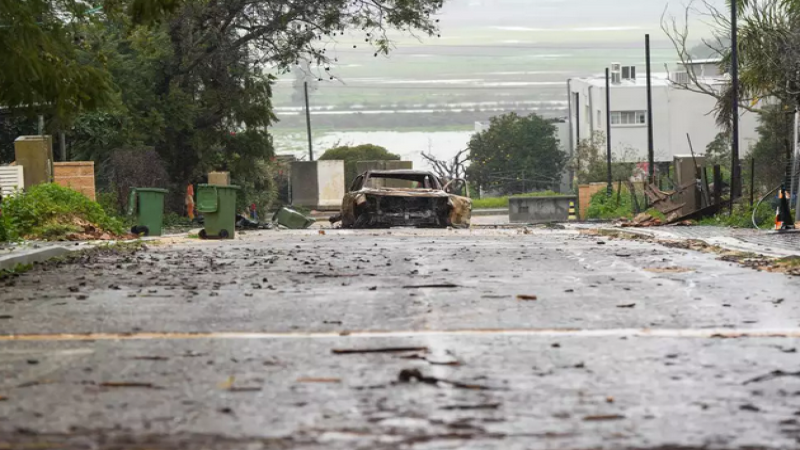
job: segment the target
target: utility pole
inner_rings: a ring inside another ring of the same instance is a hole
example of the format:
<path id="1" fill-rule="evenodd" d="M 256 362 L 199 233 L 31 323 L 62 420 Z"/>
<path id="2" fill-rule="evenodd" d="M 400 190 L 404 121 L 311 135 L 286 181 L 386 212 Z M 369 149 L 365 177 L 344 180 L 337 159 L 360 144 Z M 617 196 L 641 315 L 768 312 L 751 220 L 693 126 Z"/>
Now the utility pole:
<path id="1" fill-rule="evenodd" d="M 800 220 L 800 172 L 800 147 L 799 143 L 800 137 L 800 111 L 796 106 L 794 116 L 794 143 L 793 147 L 794 155 L 794 163 L 792 167 L 792 187 L 793 193 L 796 197 L 795 216 L 795 220 Z"/>
<path id="2" fill-rule="evenodd" d="M 610 86 L 610 71 L 608 67 L 605 70 L 606 106 L 606 128 L 607 150 L 607 195 L 610 197 L 613 193 L 613 187 L 611 161 L 612 157 L 611 132 Z"/>
<path id="3" fill-rule="evenodd" d="M 59 131 L 59 137 L 60 153 L 61 161 L 67 162 L 67 156 L 66 141 L 65 132 L 61 131 Z"/>
<path id="4" fill-rule="evenodd" d="M 648 183 L 654 183 L 655 178 L 654 155 L 653 119 L 652 96 L 651 69 L 650 34 L 645 34 L 646 60 L 647 108 L 648 151 Z"/>
<path id="5" fill-rule="evenodd" d="M 309 157 L 309 161 L 314 161 L 313 150 L 313 146 L 311 126 L 310 112 L 309 101 L 308 87 L 308 83 L 306 80 L 304 83 L 305 105 L 306 113 L 307 129 L 308 141 Z"/>
<path id="6" fill-rule="evenodd" d="M 732 214 L 734 199 L 740 196 L 740 192 L 739 149 L 739 83 L 738 52 L 738 31 L 737 8 L 737 1 L 731 1 L 731 51 L 732 109 L 732 162 L 731 201 L 729 207 L 729 213 Z"/>

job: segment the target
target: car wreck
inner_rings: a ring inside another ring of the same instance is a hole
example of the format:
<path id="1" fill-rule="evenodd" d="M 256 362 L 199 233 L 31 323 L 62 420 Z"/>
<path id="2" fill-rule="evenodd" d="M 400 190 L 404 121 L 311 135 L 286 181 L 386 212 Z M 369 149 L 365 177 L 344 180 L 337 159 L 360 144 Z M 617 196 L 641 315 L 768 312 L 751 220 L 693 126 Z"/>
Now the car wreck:
<path id="1" fill-rule="evenodd" d="M 330 218 L 331 223 L 341 222 L 342 228 L 379 228 L 402 227 L 437 228 L 469 228 L 471 219 L 472 202 L 468 197 L 456 195 L 457 192 L 466 191 L 466 182 L 462 179 L 455 179 L 445 184 L 432 173 L 424 171 L 404 170 L 387 170 L 385 171 L 368 171 L 356 177 L 350 189 L 343 198 L 341 214 Z"/>

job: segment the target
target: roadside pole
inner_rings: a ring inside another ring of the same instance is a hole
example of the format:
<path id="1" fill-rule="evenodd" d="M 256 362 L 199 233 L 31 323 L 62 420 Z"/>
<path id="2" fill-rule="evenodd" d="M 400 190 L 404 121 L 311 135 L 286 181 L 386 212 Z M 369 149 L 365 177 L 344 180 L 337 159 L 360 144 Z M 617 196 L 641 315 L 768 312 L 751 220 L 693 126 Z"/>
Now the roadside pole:
<path id="1" fill-rule="evenodd" d="M 738 37 L 737 2 L 732 0 L 731 5 L 731 77 L 732 87 L 731 92 L 732 110 L 732 142 L 731 195 L 729 209 L 729 213 L 733 214 L 733 201 L 741 195 L 741 187 L 739 157 L 739 79 L 738 56 Z"/>
<path id="2" fill-rule="evenodd" d="M 795 220 L 800 220 L 800 172 L 800 145 L 797 143 L 800 138 L 800 111 L 796 106 L 794 116 L 794 131 L 793 135 L 794 143 L 793 147 L 794 151 L 793 156 L 794 161 L 792 167 L 792 171 L 790 181 L 792 183 L 791 187 L 792 195 L 796 196 L 795 215 Z"/>
<path id="3" fill-rule="evenodd" d="M 645 34 L 646 60 L 646 67 L 647 103 L 647 119 L 648 141 L 648 183 L 655 183 L 654 153 L 653 117 L 652 100 L 651 64 L 650 38 L 650 34 Z"/>
<path id="4" fill-rule="evenodd" d="M 305 103 L 306 115 L 307 129 L 308 141 L 309 157 L 309 161 L 314 161 L 313 150 L 313 146 L 311 126 L 310 113 L 309 101 L 308 88 L 308 84 L 307 80 L 304 84 Z"/>
<path id="5" fill-rule="evenodd" d="M 608 67 L 605 70 L 606 105 L 606 130 L 607 152 L 607 195 L 610 196 L 613 194 L 613 185 L 612 176 L 611 159 L 612 154 L 611 135 L 610 101 L 610 72 Z"/>

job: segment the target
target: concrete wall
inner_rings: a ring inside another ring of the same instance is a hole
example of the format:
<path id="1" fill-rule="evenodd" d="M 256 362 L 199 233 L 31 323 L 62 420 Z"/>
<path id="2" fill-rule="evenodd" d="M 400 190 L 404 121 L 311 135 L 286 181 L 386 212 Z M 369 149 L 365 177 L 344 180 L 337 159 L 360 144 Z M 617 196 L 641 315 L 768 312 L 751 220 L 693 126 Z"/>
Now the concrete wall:
<path id="1" fill-rule="evenodd" d="M 94 162 L 90 161 L 83 161 L 81 162 L 60 162 L 54 163 L 54 182 L 62 186 L 70 188 L 83 194 L 91 200 L 96 200 L 96 191 L 94 167 Z"/>
<path id="2" fill-rule="evenodd" d="M 15 158 L 16 165 L 24 168 L 25 188 L 44 183 L 50 183 L 53 179 L 53 161 L 52 140 L 52 136 L 20 136 L 15 141 Z"/>
<path id="3" fill-rule="evenodd" d="M 671 161 L 676 154 L 685 154 L 689 152 L 686 134 L 691 136 L 695 153 L 703 155 L 707 146 L 721 130 L 717 125 L 713 111 L 716 103 L 715 99 L 709 96 L 675 88 L 663 76 L 654 74 L 653 89 L 653 122 L 655 159 L 662 162 Z M 571 97 L 569 118 L 571 122 L 570 129 L 576 147 L 578 134 L 581 140 L 591 137 L 593 131 L 606 132 L 606 105 L 604 79 L 596 78 L 570 80 Z M 612 151 L 615 155 L 628 161 L 642 161 L 647 159 L 647 124 L 613 124 L 611 130 Z M 647 103 L 645 78 L 636 81 L 611 86 L 611 111 L 646 111 Z M 740 122 L 740 152 L 744 156 L 757 140 L 757 115 L 743 111 Z M 574 102 L 575 92 L 580 99 L 576 110 Z M 626 148 L 635 151 L 625 155 Z"/>
<path id="4" fill-rule="evenodd" d="M 513 197 L 509 198 L 509 218 L 511 223 L 532 223 L 530 224 L 557 222 L 568 222 L 570 201 L 577 203 L 578 198 L 575 196 L 558 196 L 556 197 Z"/>
<path id="5" fill-rule="evenodd" d="M 339 210 L 344 194 L 344 161 L 315 161 L 313 162 L 293 162 L 291 168 L 291 181 L 292 205 L 324 210 Z"/>

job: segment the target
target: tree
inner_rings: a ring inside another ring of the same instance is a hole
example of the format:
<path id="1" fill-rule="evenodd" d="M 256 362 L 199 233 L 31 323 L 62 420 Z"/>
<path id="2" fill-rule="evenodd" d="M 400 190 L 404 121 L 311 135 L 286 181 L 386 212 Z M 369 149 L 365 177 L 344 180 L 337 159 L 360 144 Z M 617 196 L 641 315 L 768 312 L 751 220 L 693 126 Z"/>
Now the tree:
<path id="1" fill-rule="evenodd" d="M 605 154 L 606 148 L 606 142 L 605 133 L 597 131 L 590 137 L 580 140 L 576 148 L 575 156 L 571 162 L 571 166 L 575 173 L 576 182 L 579 184 L 584 184 L 607 181 L 607 163 Z"/>
<path id="2" fill-rule="evenodd" d="M 729 168 L 731 164 L 732 142 L 730 131 L 723 131 L 718 133 L 713 141 L 707 145 L 705 154 L 706 164 L 710 166 L 719 165 L 725 168 Z"/>
<path id="3" fill-rule="evenodd" d="M 758 104 L 758 100 L 769 98 L 777 99 L 779 103 L 794 106 L 800 105 L 800 0 L 737 0 L 740 20 L 738 24 L 740 89 L 739 105 L 742 109 L 758 113 L 764 112 L 764 108 Z M 719 58 L 721 71 L 727 74 L 731 59 L 729 36 L 731 32 L 730 14 L 727 9 L 720 10 L 709 2 L 703 2 L 704 7 L 700 10 L 688 5 L 681 25 L 675 18 L 662 18 L 662 28 L 671 40 L 683 65 L 690 63 L 700 51 L 695 47 L 690 49 L 688 21 L 690 14 L 694 13 L 706 16 L 715 28 L 713 39 L 704 39 L 703 44 L 711 54 Z M 711 96 L 718 100 L 716 109 L 718 124 L 728 127 L 732 120 L 733 100 L 730 83 L 722 88 L 706 83 L 700 74 L 688 72 L 689 82 L 674 83 L 681 88 Z"/>
<path id="4" fill-rule="evenodd" d="M 755 159 L 755 178 L 757 192 L 767 192 L 784 182 L 788 167 L 792 159 L 793 114 L 788 113 L 779 107 L 767 108 L 760 116 L 760 124 L 757 130 L 760 139 L 751 149 L 749 157 Z"/>
<path id="5" fill-rule="evenodd" d="M 429 163 L 436 175 L 442 179 L 447 180 L 462 179 L 466 177 L 466 167 L 465 163 L 469 160 L 469 149 L 463 149 L 453 156 L 453 158 L 448 160 L 443 160 L 436 158 L 429 150 L 429 153 L 422 152 L 421 156 Z"/>
<path id="6" fill-rule="evenodd" d="M 67 121 L 81 110 L 101 107 L 109 101 L 113 90 L 109 75 L 105 69 L 103 56 L 92 51 L 83 40 L 83 32 L 86 26 L 101 21 L 103 8 L 97 8 L 82 0 L 0 0 L 0 100 L 0 105 L 29 114 L 50 114 L 59 122 Z M 104 5 L 106 11 L 120 18 L 138 23 L 151 23 L 177 7 L 181 0 L 105 0 Z"/>
<path id="7" fill-rule="evenodd" d="M 318 160 L 341 160 L 345 162 L 345 186 L 347 190 L 355 177 L 359 175 L 357 168 L 357 162 L 362 161 L 381 161 L 400 160 L 400 156 L 389 152 L 386 148 L 371 144 L 364 144 L 357 146 L 340 146 L 327 150 Z"/>
<path id="8" fill-rule="evenodd" d="M 559 142 L 556 136 L 556 128 L 553 123 L 535 114 L 524 117 L 511 113 L 491 118 L 489 129 L 473 135 L 468 145 L 471 164 L 467 171 L 467 175 L 470 181 L 485 188 L 498 190 L 503 193 L 511 194 L 533 190 L 552 189 L 558 184 L 568 156 L 559 149 Z"/>
<path id="9" fill-rule="evenodd" d="M 273 149 L 266 130 L 275 121 L 271 102 L 273 77 L 265 75 L 266 69 L 288 70 L 303 59 L 325 66 L 331 61 L 326 47 L 335 42 L 334 37 L 349 29 L 363 30 L 367 42 L 375 47 L 377 52 L 389 52 L 390 43 L 385 33 L 388 29 L 419 30 L 427 34 L 436 34 L 437 26 L 431 15 L 441 8 L 441 0 L 322 0 L 311 2 L 304 0 L 283 0 L 278 6 L 274 0 L 184 0 L 158 24 L 146 27 L 113 21 L 93 36 L 92 46 L 109 54 L 108 65 L 120 90 L 112 116 L 122 110 L 125 117 L 120 123 L 132 127 L 127 139 L 155 147 L 166 163 L 173 181 L 180 184 L 190 181 L 219 162 L 215 157 L 227 143 L 227 136 L 247 132 L 251 139 L 260 138 L 260 145 L 249 145 L 249 149 L 260 148 L 259 159 L 269 159 Z"/>

